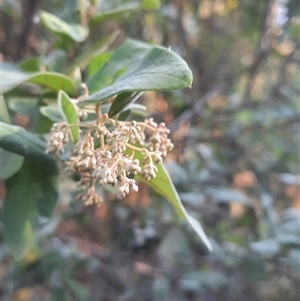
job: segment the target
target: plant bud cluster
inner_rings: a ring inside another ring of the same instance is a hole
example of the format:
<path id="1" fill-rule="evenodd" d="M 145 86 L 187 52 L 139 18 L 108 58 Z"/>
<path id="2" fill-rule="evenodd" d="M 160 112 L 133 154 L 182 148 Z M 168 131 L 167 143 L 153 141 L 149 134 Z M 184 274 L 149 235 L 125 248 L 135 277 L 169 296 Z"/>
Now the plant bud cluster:
<path id="1" fill-rule="evenodd" d="M 105 114 L 95 122 L 88 125 L 84 123 L 84 128 L 87 128 L 82 139 L 73 146 L 70 158 L 66 163 L 66 170 L 80 175 L 81 179 L 80 183 L 88 189 L 78 197 L 87 205 L 94 204 L 100 204 L 102 200 L 95 192 L 95 183 L 118 187 L 118 198 L 122 199 L 131 191 L 139 191 L 133 176 L 139 174 L 148 180 L 156 177 L 157 169 L 155 163 L 161 163 L 166 155 L 173 147 L 173 145 L 168 137 L 169 131 L 164 123 L 156 124 L 152 118 L 142 122 L 130 121 L 120 121 L 109 118 L 107 114 Z M 48 144 L 47 152 L 58 156 L 64 152 L 64 144 L 69 142 L 70 135 L 67 123 L 58 123 L 53 126 Z M 134 157 L 137 151 L 144 157 L 141 161 Z"/>

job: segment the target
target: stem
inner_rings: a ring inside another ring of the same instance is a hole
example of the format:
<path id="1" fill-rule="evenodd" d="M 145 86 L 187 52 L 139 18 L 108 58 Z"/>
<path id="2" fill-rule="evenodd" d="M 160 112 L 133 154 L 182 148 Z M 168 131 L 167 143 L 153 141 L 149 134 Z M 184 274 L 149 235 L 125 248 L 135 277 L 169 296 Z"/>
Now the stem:
<path id="1" fill-rule="evenodd" d="M 141 151 L 144 149 L 140 148 L 139 148 L 132 145 L 128 143 L 125 143 L 126 146 L 132 150 Z"/>
<path id="2" fill-rule="evenodd" d="M 91 176 L 88 190 L 92 189 L 95 190 L 95 188 L 96 180 L 92 177 Z"/>
<path id="3" fill-rule="evenodd" d="M 97 128 L 92 124 L 70 124 L 72 125 L 67 125 L 68 128 L 77 127 L 90 128 L 94 128 L 92 129 Z"/>
<path id="4" fill-rule="evenodd" d="M 98 103 L 96 106 L 96 114 L 98 119 L 101 119 L 102 117 L 101 107 L 101 103 Z"/>
<path id="5" fill-rule="evenodd" d="M 105 150 L 105 145 L 104 136 L 105 135 L 101 134 L 100 139 L 101 149 L 104 150 Z"/>

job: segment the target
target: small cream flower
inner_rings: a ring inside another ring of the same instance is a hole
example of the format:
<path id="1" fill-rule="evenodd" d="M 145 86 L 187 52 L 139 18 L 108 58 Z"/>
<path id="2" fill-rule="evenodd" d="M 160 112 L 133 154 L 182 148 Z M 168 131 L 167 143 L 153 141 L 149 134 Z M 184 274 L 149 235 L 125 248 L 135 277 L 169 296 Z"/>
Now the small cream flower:
<path id="1" fill-rule="evenodd" d="M 156 124 L 152 118 L 147 119 L 143 122 L 131 121 L 117 121 L 109 118 L 107 114 L 103 114 L 93 123 L 84 124 L 84 128 L 85 132 L 83 137 L 73 148 L 71 157 L 66 163 L 66 170 L 80 175 L 80 184 L 85 187 L 86 191 L 78 197 L 87 205 L 94 204 L 99 204 L 103 201 L 95 192 L 95 183 L 106 185 L 118 186 L 118 198 L 123 198 L 131 191 L 138 191 L 138 187 L 135 180 L 131 178 L 133 175 L 140 174 L 148 180 L 155 178 L 158 170 L 156 164 L 162 163 L 163 159 L 174 146 L 168 137 L 169 131 L 164 123 Z M 69 141 L 69 126 L 65 123 L 53 124 L 52 133 L 48 142 L 48 153 L 59 155 L 64 152 L 64 144 Z M 142 162 L 135 158 L 135 151 L 139 151 L 143 156 Z"/>

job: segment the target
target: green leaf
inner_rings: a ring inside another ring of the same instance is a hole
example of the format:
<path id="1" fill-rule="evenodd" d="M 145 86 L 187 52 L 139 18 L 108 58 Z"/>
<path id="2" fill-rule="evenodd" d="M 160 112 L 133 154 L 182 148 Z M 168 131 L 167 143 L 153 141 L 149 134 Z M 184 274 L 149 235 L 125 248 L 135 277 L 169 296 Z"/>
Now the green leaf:
<path id="1" fill-rule="evenodd" d="M 121 112 L 119 116 L 118 115 L 118 120 L 123 121 L 127 120 L 129 117 L 131 113 L 131 112 L 130 110 L 126 110 L 122 112 Z"/>
<path id="2" fill-rule="evenodd" d="M 92 76 L 88 78 L 86 83 L 91 93 L 98 91 L 103 88 L 111 84 L 116 77 L 116 73 L 120 70 L 125 70 L 139 59 L 143 57 L 153 46 L 149 44 L 144 43 L 130 39 L 128 39 L 116 50 L 108 61 L 103 65 L 101 61 L 99 67 L 97 65 L 98 71 L 94 72 Z"/>
<path id="3" fill-rule="evenodd" d="M 58 169 L 55 162 L 43 162 L 29 159 L 25 159 L 23 166 L 15 175 L 6 181 L 7 192 L 3 210 L 3 229 L 6 242 L 16 259 L 20 259 L 26 256 L 33 247 L 35 242 L 35 230 L 37 226 L 38 208 L 42 215 L 50 216 L 58 199 L 57 179 Z"/>
<path id="4" fill-rule="evenodd" d="M 159 259 L 161 263 L 161 268 L 167 272 L 171 272 L 174 268 L 176 264 L 176 259 L 178 258 L 178 254 L 185 254 L 189 253 L 191 249 L 187 235 L 175 224 L 174 226 L 166 232 L 158 248 L 157 253 Z"/>
<path id="5" fill-rule="evenodd" d="M 170 299 L 171 292 L 171 288 L 170 281 L 167 277 L 163 276 L 157 276 L 155 279 L 153 286 L 154 296 L 154 301 L 164 301 Z"/>
<path id="6" fill-rule="evenodd" d="M 1 13 L 4 12 L 10 16 L 17 19 L 21 18 L 22 14 L 22 12 L 21 3 L 16 0 L 12 0 L 8 1 L 1 1 L 0 9 Z"/>
<path id="7" fill-rule="evenodd" d="M 57 72 L 60 73 L 64 73 L 64 71 L 67 65 L 67 52 L 63 50 L 59 49 L 54 49 L 44 58 L 43 63 L 45 66 L 47 71 Z"/>
<path id="8" fill-rule="evenodd" d="M 133 103 L 129 105 L 124 111 L 130 110 L 131 114 L 133 114 L 137 116 L 141 116 L 144 117 L 148 116 L 147 108 L 144 105 Z"/>
<path id="9" fill-rule="evenodd" d="M 104 66 L 107 61 L 112 58 L 113 52 L 104 52 L 106 53 L 102 53 L 92 58 L 89 64 L 88 65 L 88 70 L 87 70 L 89 78 Z"/>
<path id="10" fill-rule="evenodd" d="M 275 239 L 267 239 L 269 240 L 264 240 L 250 243 L 250 249 L 257 253 L 258 253 L 264 256 L 272 256 L 276 254 L 280 251 L 280 246 L 279 242 Z"/>
<path id="11" fill-rule="evenodd" d="M 58 106 L 50 105 L 48 106 L 44 106 L 40 108 L 40 110 L 41 114 L 42 114 L 48 118 L 53 121 L 58 122 L 64 121 L 64 118 L 59 107 Z"/>
<path id="12" fill-rule="evenodd" d="M 89 300 L 88 299 L 90 295 L 90 291 L 87 287 L 83 285 L 79 282 L 75 280 L 71 279 L 67 279 L 66 281 L 66 285 L 72 292 L 73 293 L 72 295 L 70 294 L 71 298 L 74 294 L 80 301 L 87 300 Z"/>
<path id="13" fill-rule="evenodd" d="M 121 3 L 117 5 L 114 3 L 110 3 L 110 1 L 107 2 L 104 2 L 99 5 L 99 8 L 97 12 L 91 21 L 94 25 L 107 20 L 115 19 L 119 20 L 122 18 L 128 18 L 132 12 L 138 11 L 142 5 L 138 2 Z"/>
<path id="14" fill-rule="evenodd" d="M 97 12 L 91 21 L 94 25 L 104 21 L 113 19 L 120 20 L 128 18 L 134 13 L 139 11 L 143 9 L 147 10 L 158 9 L 160 6 L 160 0 L 149 0 L 125 2 L 120 0 L 118 1 L 111 1 L 101 2 L 98 8 Z"/>
<path id="15" fill-rule="evenodd" d="M 7 179 L 14 175 L 15 173 L 19 171 L 23 164 L 24 158 L 25 157 L 21 156 L 0 148 L 0 160 L 1 164 L 0 173 L 0 178 L 5 179 Z M 8 110 L 5 101 L 4 97 L 0 94 L 0 121 L 6 123 L 10 124 L 11 122 Z M 1 126 L 0 128 L 0 132 L 2 130 Z"/>
<path id="16" fill-rule="evenodd" d="M 6 102 L 3 96 L 4 95 L 0 95 L 0 121 L 7 123 L 11 123 L 10 115 L 7 108 Z"/>
<path id="17" fill-rule="evenodd" d="M 138 92 L 134 93 L 130 92 L 126 92 L 121 94 L 116 97 L 111 106 L 108 114 L 110 118 L 111 117 L 112 117 L 119 113 L 131 103 L 135 101 L 136 99 L 140 97 L 143 92 L 139 93 Z"/>
<path id="18" fill-rule="evenodd" d="M 90 103 L 101 102 L 115 95 L 127 92 L 146 91 L 154 91 L 179 89 L 191 86 L 192 80 L 192 73 L 185 61 L 172 51 L 162 47 L 153 47 L 144 57 L 140 59 L 133 65 L 128 68 L 113 84 L 86 98 L 79 102 L 79 105 L 83 106 Z"/>
<path id="19" fill-rule="evenodd" d="M 38 98 L 26 97 L 11 97 L 9 98 L 8 99 L 8 104 L 10 109 L 16 113 L 17 113 L 28 116 L 33 117 L 35 116 L 37 111 L 38 111 Z"/>
<path id="20" fill-rule="evenodd" d="M 79 124 L 79 119 L 76 108 L 74 104 L 67 94 L 63 91 L 60 91 L 58 95 L 58 103 L 60 107 L 62 115 L 63 115 L 64 119 L 68 124 L 73 125 Z M 79 140 L 79 126 L 75 126 L 70 128 L 70 131 L 72 139 L 75 143 Z"/>
<path id="21" fill-rule="evenodd" d="M 299 279 L 300 277 L 300 264 L 299 260 L 300 256 L 300 250 L 298 249 L 292 249 L 288 251 L 287 260 L 288 263 L 295 274 Z"/>
<path id="22" fill-rule="evenodd" d="M 50 13 L 43 11 L 42 11 L 40 15 L 41 19 L 41 22 L 46 29 L 56 36 L 63 40 L 67 37 L 71 39 L 76 42 L 83 42 L 87 37 L 89 33 L 89 29 L 86 27 L 79 24 L 69 24 L 60 19 L 54 15 Z"/>
<path id="23" fill-rule="evenodd" d="M 69 74 L 74 68 L 78 66 L 81 70 L 85 69 L 87 65 L 91 66 L 95 66 L 96 70 L 95 71 L 99 69 L 101 67 L 97 64 L 99 64 L 99 60 L 103 63 L 101 66 L 107 61 L 104 59 L 110 57 L 111 52 L 105 52 L 109 47 L 116 39 L 120 33 L 120 30 L 115 30 L 109 35 L 97 42 L 93 45 L 88 44 L 82 47 L 79 54 L 74 60 L 71 64 L 71 65 L 66 72 L 66 74 Z M 91 63 L 91 61 L 95 57 L 101 56 L 103 53 L 103 57 L 99 58 L 96 62 Z M 90 74 L 89 72 L 88 70 L 88 74 Z"/>
<path id="24" fill-rule="evenodd" d="M 11 178 L 6 181 L 6 186 L 7 192 L 3 210 L 3 229 L 5 240 L 11 251 L 16 259 L 19 259 L 25 256 L 28 246 L 27 236 L 28 220 L 30 212 L 30 207 L 32 199 L 32 192 L 30 172 L 30 167 L 26 164 L 24 164 L 21 170 Z"/>
<path id="25" fill-rule="evenodd" d="M 226 275 L 222 273 L 215 271 L 190 271 L 183 274 L 181 280 L 180 278 L 179 287 L 183 290 L 190 291 L 199 292 L 199 288 L 201 291 L 201 288 L 205 287 L 211 290 L 216 290 L 226 286 L 227 282 L 228 284 L 228 279 Z"/>
<path id="26" fill-rule="evenodd" d="M 45 162 L 41 163 L 32 161 L 31 175 L 33 180 L 34 199 L 40 214 L 47 217 L 51 216 L 55 207 L 59 197 L 58 184 L 58 178 L 59 172 L 58 167 L 56 162 Z"/>
<path id="27" fill-rule="evenodd" d="M 161 5 L 161 4 L 160 0 L 143 0 L 141 6 L 142 9 L 153 10 L 157 10 Z"/>
<path id="28" fill-rule="evenodd" d="M 22 69 L 27 72 L 36 72 L 40 71 L 40 60 L 39 58 L 35 58 L 31 57 L 19 63 L 18 66 Z"/>
<path id="29" fill-rule="evenodd" d="M 1 63 L 0 65 L 2 76 L 2 78 L 0 82 L 0 89 L 2 93 L 4 93 L 12 89 L 20 84 L 24 82 L 29 79 L 29 74 L 26 73 L 13 64 L 7 63 Z"/>
<path id="30" fill-rule="evenodd" d="M 53 72 L 46 72 L 42 73 L 42 72 L 35 75 L 31 75 L 31 76 L 28 80 L 29 82 L 36 83 L 56 91 L 63 90 L 67 93 L 70 94 L 74 95 L 76 92 L 76 85 L 74 81 L 70 78 L 62 74 Z"/>
<path id="31" fill-rule="evenodd" d="M 196 219 L 189 215 L 182 204 L 178 194 L 176 190 L 168 173 L 163 164 L 155 164 L 158 169 L 157 174 L 155 179 L 147 180 L 141 176 L 137 174 L 137 179 L 143 182 L 153 189 L 159 194 L 166 198 L 173 207 L 177 214 L 180 218 L 186 220 L 198 235 L 200 238 L 206 254 L 213 250 L 211 244 L 203 230 L 201 225 Z M 142 162 L 144 156 L 139 152 L 135 150 L 135 158 Z"/>
<path id="32" fill-rule="evenodd" d="M 74 95 L 76 92 L 76 84 L 68 77 L 62 74 L 53 72 L 44 72 L 30 73 L 26 73 L 12 64 L 6 63 L 2 63 L 0 66 L 2 73 L 2 79 L 0 83 L 0 88 L 3 94 L 25 82 L 30 82 L 38 84 L 51 89 L 55 91 L 63 90 L 70 95 Z"/>
<path id="33" fill-rule="evenodd" d="M 42 114 L 39 114 L 37 117 L 36 123 L 35 124 L 33 130 L 36 134 L 47 134 L 50 132 L 53 125 L 53 121 L 51 120 L 47 117 Z"/>
<path id="34" fill-rule="evenodd" d="M 22 166 L 24 159 L 24 157 L 5 150 L 1 148 L 0 149 L 0 160 L 1 164 L 0 173 L 0 178 L 5 179 L 7 179 L 14 175 Z"/>
<path id="35" fill-rule="evenodd" d="M 216 187 L 212 187 L 214 188 L 209 188 L 204 190 L 204 194 L 205 194 L 216 200 L 220 202 L 228 203 L 233 202 L 237 202 L 241 203 L 245 205 L 250 205 L 252 200 L 243 193 L 233 189 Z"/>
<path id="36" fill-rule="evenodd" d="M 29 132 L 18 126 L 11 125 L 1 122 L 0 123 L 0 146 L 4 149 L 20 155 L 38 159 L 43 160 L 49 160 L 53 161 L 53 158 L 45 154 L 45 150 L 48 148 L 45 142 L 33 134 Z"/>
<path id="37" fill-rule="evenodd" d="M 82 80 L 81 71 L 79 67 L 77 66 L 75 67 L 69 72 L 68 76 L 73 80 L 76 85 L 77 89 L 80 89 L 81 88 Z"/>

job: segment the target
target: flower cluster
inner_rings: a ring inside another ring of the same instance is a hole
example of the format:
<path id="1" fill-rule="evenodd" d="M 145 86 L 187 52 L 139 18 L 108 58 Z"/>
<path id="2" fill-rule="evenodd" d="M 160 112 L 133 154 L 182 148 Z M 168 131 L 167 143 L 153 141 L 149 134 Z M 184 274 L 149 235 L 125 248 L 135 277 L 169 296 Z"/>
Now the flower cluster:
<path id="1" fill-rule="evenodd" d="M 67 125 L 64 121 L 60 123 L 56 123 L 52 126 L 51 131 L 51 136 L 48 142 L 48 148 L 46 151 L 47 154 L 61 155 L 60 154 L 64 153 L 64 144 L 68 143 L 69 141 L 69 130 Z"/>
<path id="2" fill-rule="evenodd" d="M 66 170 L 79 174 L 81 179 L 80 183 L 88 189 L 78 197 L 86 204 L 98 204 L 102 201 L 95 191 L 95 183 L 114 186 L 118 187 L 118 198 L 122 199 L 131 191 L 139 191 L 133 176 L 139 173 L 148 180 L 156 177 L 157 169 L 155 163 L 161 163 L 163 159 L 173 147 L 173 145 L 168 137 L 169 131 L 164 123 L 157 124 L 151 119 L 147 119 L 142 122 L 130 121 L 120 121 L 109 118 L 107 114 L 105 114 L 93 123 L 87 124 L 81 124 L 85 131 L 82 139 L 74 145 L 70 158 L 66 163 Z M 69 141 L 69 129 L 67 123 L 59 123 L 53 125 L 52 134 L 48 143 L 48 148 L 47 152 L 58 155 L 64 152 L 64 144 Z M 142 157 L 141 162 L 137 157 Z"/>

